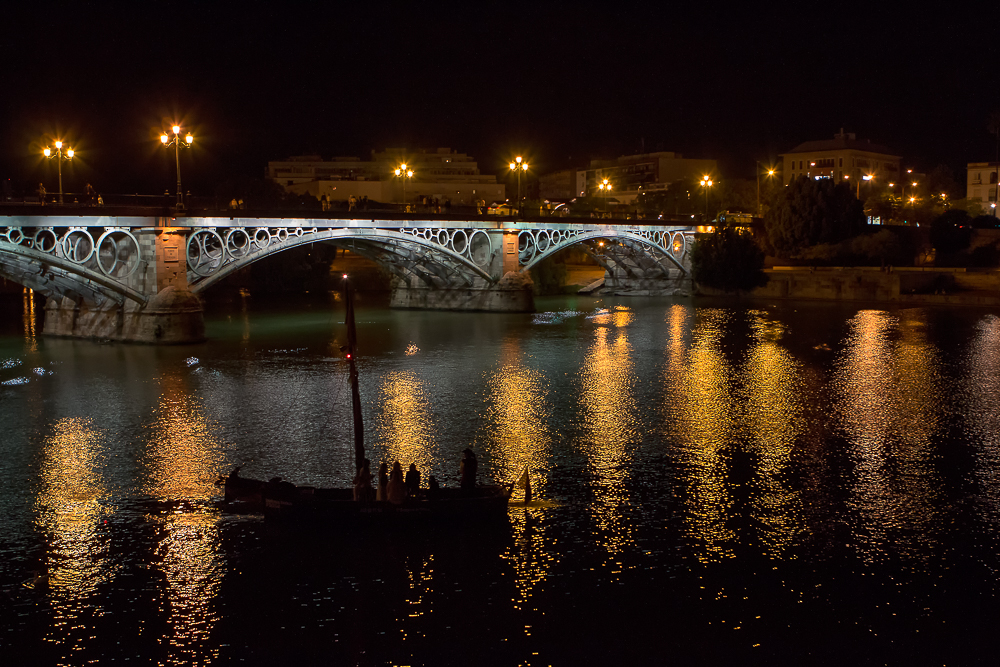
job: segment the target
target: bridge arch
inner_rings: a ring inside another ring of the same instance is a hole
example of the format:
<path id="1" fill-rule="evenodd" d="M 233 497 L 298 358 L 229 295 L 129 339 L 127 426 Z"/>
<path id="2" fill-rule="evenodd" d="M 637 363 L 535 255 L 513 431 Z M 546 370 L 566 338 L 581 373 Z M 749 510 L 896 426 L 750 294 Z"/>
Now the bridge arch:
<path id="1" fill-rule="evenodd" d="M 607 239 L 636 245 L 647 251 L 654 250 L 653 258 L 658 261 L 662 258 L 670 263 L 685 276 L 689 274 L 689 270 L 684 264 L 691 242 L 684 230 L 622 230 L 610 228 L 595 230 L 521 230 L 518 235 L 518 252 L 522 272 L 528 271 L 539 263 L 559 252 L 575 245 Z"/>
<path id="2" fill-rule="evenodd" d="M 67 297 L 75 301 L 82 300 L 99 304 L 109 300 L 122 305 L 127 299 L 143 306 L 149 298 L 129 284 L 129 280 L 142 265 L 140 245 L 128 229 L 106 227 L 96 239 L 90 228 L 76 227 L 62 228 L 44 227 L 25 230 L 15 227 L 0 229 L 0 274 L 53 299 Z"/>
<path id="3" fill-rule="evenodd" d="M 299 246 L 320 242 L 350 245 L 352 250 L 384 266 L 408 285 L 418 282 L 431 287 L 466 287 L 494 284 L 501 276 L 492 276 L 488 270 L 499 247 L 483 229 L 452 229 L 424 227 L 399 229 L 366 228 L 234 227 L 229 229 L 209 228 L 194 228 L 188 236 L 186 251 L 191 289 L 196 293 L 202 292 L 231 274 L 257 261 Z"/>

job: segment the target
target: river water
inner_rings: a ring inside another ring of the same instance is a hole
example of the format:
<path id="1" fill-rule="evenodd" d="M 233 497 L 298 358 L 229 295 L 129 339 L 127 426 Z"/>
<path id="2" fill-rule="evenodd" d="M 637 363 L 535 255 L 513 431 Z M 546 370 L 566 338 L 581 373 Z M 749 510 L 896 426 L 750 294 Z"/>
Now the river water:
<path id="1" fill-rule="evenodd" d="M 361 295 L 358 312 L 359 368 L 370 459 L 411 462 L 446 485 L 457 485 L 460 450 L 474 447 L 483 477 L 509 483 L 528 465 L 537 501 L 509 509 L 509 531 L 387 534 L 274 534 L 256 517 L 220 513 L 215 479 L 242 463 L 244 474 L 331 487 L 348 484 L 352 454 L 342 306 L 337 295 L 314 293 L 289 302 L 238 296 L 210 304 L 204 345 L 151 347 L 41 338 L 38 305 L 16 295 L 0 304 L 0 652 L 10 665 L 157 664 L 570 665 L 643 664 L 995 664 L 1000 556 L 1000 317 L 975 309 L 871 309 L 855 305 L 571 297 L 538 299 L 538 315 L 392 311 Z"/>

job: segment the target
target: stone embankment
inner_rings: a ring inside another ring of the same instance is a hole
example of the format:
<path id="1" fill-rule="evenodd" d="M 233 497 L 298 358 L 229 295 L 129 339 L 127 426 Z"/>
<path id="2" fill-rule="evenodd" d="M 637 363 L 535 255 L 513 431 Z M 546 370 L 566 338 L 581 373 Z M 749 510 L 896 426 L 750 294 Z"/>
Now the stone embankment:
<path id="1" fill-rule="evenodd" d="M 953 305 L 1000 306 L 1000 270 L 922 267 L 811 267 L 776 267 L 765 271 L 769 277 L 768 284 L 751 292 L 749 296 L 756 298 L 779 299 L 868 301 L 914 305 Z M 719 291 L 699 287 L 698 294 L 719 295 Z"/>

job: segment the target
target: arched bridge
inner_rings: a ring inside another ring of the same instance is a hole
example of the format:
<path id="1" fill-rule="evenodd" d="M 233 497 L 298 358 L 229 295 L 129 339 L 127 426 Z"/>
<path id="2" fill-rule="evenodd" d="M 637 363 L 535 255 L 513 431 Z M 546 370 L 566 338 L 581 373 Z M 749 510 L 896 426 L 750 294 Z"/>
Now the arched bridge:
<path id="1" fill-rule="evenodd" d="M 426 219 L 230 218 L 31 215 L 27 216 L 0 216 L 0 275 L 30 287 L 67 307 L 130 311 L 168 308 L 163 303 L 164 290 L 196 294 L 254 262 L 301 245 L 322 242 L 343 246 L 384 266 L 395 276 L 393 304 L 398 306 L 484 310 L 530 310 L 521 277 L 540 262 L 574 245 L 584 248 L 606 271 L 607 284 L 619 289 L 675 289 L 687 282 L 693 227 L 592 220 Z"/>

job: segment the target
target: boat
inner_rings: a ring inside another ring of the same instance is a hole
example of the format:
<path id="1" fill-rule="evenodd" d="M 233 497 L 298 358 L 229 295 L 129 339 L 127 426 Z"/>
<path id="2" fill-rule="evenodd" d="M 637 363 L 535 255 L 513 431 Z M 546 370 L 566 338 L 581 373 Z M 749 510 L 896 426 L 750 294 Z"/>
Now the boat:
<path id="1" fill-rule="evenodd" d="M 434 521 L 477 524 L 490 520 L 506 520 L 508 504 L 516 484 L 529 484 L 526 471 L 519 481 L 509 485 L 477 485 L 464 488 L 440 488 L 422 489 L 415 497 L 409 496 L 398 502 L 383 500 L 356 500 L 355 488 L 324 488 L 296 485 L 277 477 L 265 481 L 241 476 L 239 465 L 229 475 L 218 480 L 217 485 L 224 488 L 223 508 L 234 513 L 263 513 L 266 521 L 312 525 L 316 527 L 354 523 L 371 524 L 423 524 Z M 355 470 L 360 471 L 366 462 L 363 427 L 357 369 L 355 362 L 356 336 L 353 289 L 346 279 L 344 293 L 346 306 L 347 344 L 342 349 L 348 362 L 352 401 L 352 417 L 354 430 Z"/>

